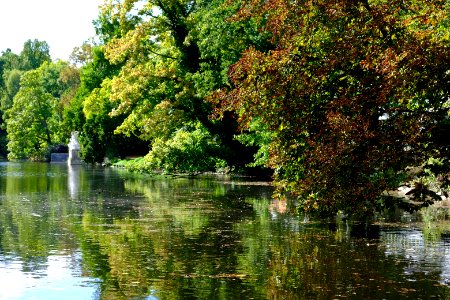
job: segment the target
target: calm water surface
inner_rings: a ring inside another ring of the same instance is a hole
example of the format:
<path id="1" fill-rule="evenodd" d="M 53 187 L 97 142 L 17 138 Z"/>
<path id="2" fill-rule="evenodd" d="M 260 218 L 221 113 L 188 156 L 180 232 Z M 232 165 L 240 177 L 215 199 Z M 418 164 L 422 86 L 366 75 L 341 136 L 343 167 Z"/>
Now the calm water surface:
<path id="1" fill-rule="evenodd" d="M 133 175 L 118 170 L 60 165 L 29 163 L 0 163 L 0 299 L 406 299 L 450 299 L 450 226 L 446 221 L 437 223 L 382 223 L 370 227 L 351 225 L 344 223 L 332 224 L 312 222 L 295 214 L 295 208 L 289 203 L 272 200 L 270 187 L 228 178 L 158 178 Z M 400 214 L 403 219 L 413 218 Z"/>

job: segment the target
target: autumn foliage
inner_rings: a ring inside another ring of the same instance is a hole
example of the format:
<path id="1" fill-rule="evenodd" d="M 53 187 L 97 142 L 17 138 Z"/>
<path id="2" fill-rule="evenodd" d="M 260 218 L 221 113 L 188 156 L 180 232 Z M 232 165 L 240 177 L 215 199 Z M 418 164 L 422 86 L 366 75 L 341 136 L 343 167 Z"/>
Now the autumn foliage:
<path id="1" fill-rule="evenodd" d="M 276 171 L 276 184 L 280 192 L 288 192 L 298 197 L 304 209 L 330 213 L 340 210 L 347 212 L 372 212 L 384 191 L 396 188 L 407 179 L 407 166 L 422 166 L 431 157 L 442 160 L 447 160 L 447 144 L 443 139 L 448 133 L 448 119 L 450 67 L 449 35 L 445 25 L 450 21 L 444 1 L 325 1 L 249 0 L 244 3 L 236 19 L 252 18 L 258 22 L 261 31 L 270 32 L 273 51 L 259 51 L 254 48 L 247 49 L 240 60 L 228 71 L 234 88 L 227 90 L 223 89 L 215 96 L 216 112 L 219 116 L 226 111 L 235 111 L 243 130 L 249 129 L 254 121 L 263 123 L 273 134 L 269 149 L 269 166 Z"/>

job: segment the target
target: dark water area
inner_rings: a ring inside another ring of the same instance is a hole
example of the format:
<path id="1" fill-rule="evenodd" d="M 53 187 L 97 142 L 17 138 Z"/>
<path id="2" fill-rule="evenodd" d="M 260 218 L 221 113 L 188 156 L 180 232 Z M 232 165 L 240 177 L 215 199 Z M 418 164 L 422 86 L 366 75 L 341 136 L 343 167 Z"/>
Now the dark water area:
<path id="1" fill-rule="evenodd" d="M 447 220 L 448 210 L 443 209 L 421 213 L 422 222 L 416 222 L 416 216 L 399 213 L 399 222 L 379 222 L 370 226 L 336 222 L 330 223 L 313 221 L 297 214 L 293 203 L 272 199 L 270 186 L 231 177 L 155 177 L 131 174 L 120 170 L 79 166 L 69 167 L 64 164 L 14 163 L 0 162 L 0 299 L 450 299 L 450 224 Z M 441 221 L 430 222 L 434 215 L 441 215 Z"/>

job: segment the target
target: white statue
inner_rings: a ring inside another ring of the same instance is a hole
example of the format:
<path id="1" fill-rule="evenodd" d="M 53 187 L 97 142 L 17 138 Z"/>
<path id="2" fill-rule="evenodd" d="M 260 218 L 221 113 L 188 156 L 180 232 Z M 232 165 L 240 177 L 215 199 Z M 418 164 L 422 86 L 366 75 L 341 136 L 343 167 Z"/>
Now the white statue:
<path id="1" fill-rule="evenodd" d="M 75 131 L 71 133 L 71 137 L 68 146 L 70 151 L 71 150 L 80 150 L 80 145 L 78 141 L 78 133 L 79 132 Z"/>
<path id="2" fill-rule="evenodd" d="M 72 132 L 70 141 L 68 145 L 69 151 L 68 165 L 78 165 L 82 163 L 80 158 L 79 155 L 80 149 L 80 145 L 78 141 L 78 132 L 74 131 L 75 132 Z"/>

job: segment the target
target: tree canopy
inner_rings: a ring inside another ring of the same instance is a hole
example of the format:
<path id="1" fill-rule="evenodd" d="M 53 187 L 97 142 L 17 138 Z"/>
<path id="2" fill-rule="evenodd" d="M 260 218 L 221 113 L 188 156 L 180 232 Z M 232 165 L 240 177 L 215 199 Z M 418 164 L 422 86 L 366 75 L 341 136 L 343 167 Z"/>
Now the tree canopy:
<path id="1" fill-rule="evenodd" d="M 243 49 L 248 45 L 260 46 L 264 44 L 260 34 L 251 22 L 232 23 L 225 21 L 237 10 L 237 6 L 228 7 L 221 1 L 148 1 L 143 5 L 138 5 L 137 1 L 107 2 L 102 8 L 96 26 L 101 38 L 106 44 L 101 48 L 108 68 L 115 71 L 107 75 L 98 77 L 99 81 L 87 91 L 92 94 L 83 100 L 83 112 L 84 116 L 95 115 L 99 104 L 105 100 L 96 100 L 97 95 L 103 95 L 109 106 L 103 113 L 104 120 L 114 119 L 117 123 L 112 131 L 117 135 L 128 138 L 136 138 L 147 143 L 152 150 L 154 145 L 172 144 L 180 137 L 178 130 L 187 131 L 190 139 L 197 130 L 203 131 L 201 135 L 209 140 L 205 145 L 216 144 L 214 154 L 203 148 L 205 156 L 214 155 L 214 162 L 243 166 L 250 161 L 253 153 L 233 138 L 237 128 L 232 119 L 222 122 L 211 119 L 211 104 L 204 100 L 216 89 L 228 83 L 227 73 L 228 67 L 238 59 Z M 172 162 L 170 169 L 180 171 L 184 169 L 197 170 L 194 164 L 182 162 L 184 156 L 174 155 L 180 159 Z M 148 159 L 158 156 L 150 151 Z M 87 64 L 86 71 L 95 64 Z M 212 164 L 207 167 L 212 170 L 216 167 Z M 93 81 L 86 77 L 85 84 Z M 200 163 L 198 171 L 205 168 Z M 95 145 L 86 154 L 95 150 Z M 88 139 L 92 133 L 83 136 Z M 107 137 L 113 133 L 108 131 Z M 99 156 L 95 160 L 104 158 Z"/>
<path id="2" fill-rule="evenodd" d="M 263 123 L 272 134 L 267 165 L 276 170 L 276 183 L 282 193 L 287 191 L 299 197 L 304 210 L 334 213 L 339 210 L 346 212 L 371 212 L 378 205 L 383 192 L 396 188 L 408 179 L 408 167 L 424 165 L 431 157 L 448 165 L 448 138 L 442 139 L 448 133 L 448 118 L 450 66 L 448 31 L 444 30 L 448 21 L 448 8 L 443 1 L 314 1 L 301 3 L 276 1 L 246 1 L 236 18 L 257 18 L 261 29 L 270 32 L 275 49 L 268 52 L 248 47 L 240 61 L 231 67 L 229 74 L 234 86 L 231 91 L 221 91 L 218 111 L 237 111 L 242 128 L 250 128 L 254 122 Z"/>
<path id="3" fill-rule="evenodd" d="M 70 87 L 64 86 L 63 81 L 59 79 L 64 69 L 68 68 L 67 64 L 62 62 L 57 63 L 44 63 L 39 68 L 25 72 L 21 78 L 20 83 L 20 87 L 17 93 L 14 97 L 12 107 L 6 111 L 6 128 L 8 135 L 8 158 L 16 159 L 29 158 L 35 160 L 41 160 L 47 156 L 51 146 L 64 142 L 64 132 L 59 129 L 62 122 L 62 110 L 59 101 L 61 95 Z"/>
<path id="4" fill-rule="evenodd" d="M 49 47 L 46 42 L 37 40 L 29 40 L 24 43 L 23 49 L 19 55 L 12 52 L 11 49 L 7 49 L 1 53 L 0 60 L 0 125 L 0 156 L 6 156 L 8 152 L 6 146 L 7 142 L 5 126 L 5 112 L 12 107 L 14 97 L 19 90 L 20 86 L 20 78 L 25 71 L 38 68 L 42 63 L 50 61 Z"/>
<path id="5" fill-rule="evenodd" d="M 411 199 L 420 201 L 416 207 L 427 205 L 447 194 L 449 178 L 449 95 L 450 64 L 449 3 L 437 0 L 363 0 L 314 1 L 256 0 L 108 0 L 100 7 L 98 19 L 94 22 L 97 38 L 74 49 L 71 57 L 74 63 L 51 62 L 48 43 L 36 40 L 28 40 L 19 56 L 6 49 L 0 57 L 0 88 L 3 129 L 7 130 L 9 158 L 38 158 L 44 156 L 54 144 L 67 142 L 70 131 L 79 131 L 82 158 L 87 162 L 100 163 L 107 157 L 142 156 L 136 169 L 148 171 L 199 173 L 204 171 L 227 170 L 273 173 L 278 196 L 290 195 L 298 198 L 303 210 L 331 214 L 338 212 L 371 214 L 374 210 L 393 205 L 390 192 L 402 185 L 409 185 Z"/>

